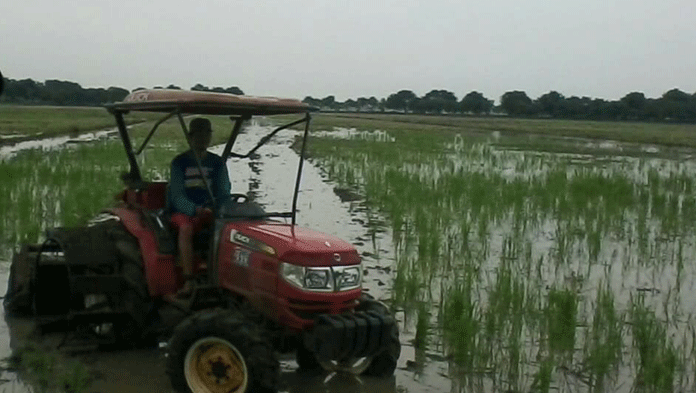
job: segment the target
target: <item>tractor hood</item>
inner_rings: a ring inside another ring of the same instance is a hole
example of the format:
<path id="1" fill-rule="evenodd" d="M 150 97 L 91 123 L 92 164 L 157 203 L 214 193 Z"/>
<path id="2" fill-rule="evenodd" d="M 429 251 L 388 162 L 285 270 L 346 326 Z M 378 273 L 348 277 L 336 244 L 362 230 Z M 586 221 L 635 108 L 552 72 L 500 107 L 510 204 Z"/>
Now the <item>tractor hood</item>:
<path id="1" fill-rule="evenodd" d="M 309 229 L 282 223 L 258 222 L 260 223 L 246 223 L 233 229 L 237 231 L 230 234 L 231 238 L 238 243 L 243 243 L 246 237 L 251 242 L 260 242 L 273 248 L 278 259 L 285 262 L 303 266 L 323 266 L 352 265 L 360 263 L 360 259 L 354 246 L 336 237 Z"/>

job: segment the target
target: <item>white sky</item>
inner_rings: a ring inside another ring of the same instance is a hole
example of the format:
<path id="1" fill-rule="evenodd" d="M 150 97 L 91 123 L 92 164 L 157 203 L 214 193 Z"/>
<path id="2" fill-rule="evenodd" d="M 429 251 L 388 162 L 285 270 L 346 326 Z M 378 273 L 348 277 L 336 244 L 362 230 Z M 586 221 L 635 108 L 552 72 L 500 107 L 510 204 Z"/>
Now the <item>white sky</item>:
<path id="1" fill-rule="evenodd" d="M 405 88 L 421 96 L 434 88 L 453 91 L 459 99 L 474 89 L 497 101 L 505 91 L 523 90 L 533 99 L 553 89 L 563 94 L 616 100 L 631 91 L 640 91 L 653 98 L 675 87 L 691 94 L 696 91 L 696 0 L 431 0 L 427 1 L 399 0 L 204 0 L 187 2 L 180 0 L 0 0 L 0 70 L 9 79 L 59 79 L 80 83 L 84 88 L 117 86 L 129 89 L 175 84 L 187 89 L 199 82 L 210 87 L 238 86 L 247 94 L 321 98 L 333 93 L 339 101 L 364 96 L 381 98 Z"/>

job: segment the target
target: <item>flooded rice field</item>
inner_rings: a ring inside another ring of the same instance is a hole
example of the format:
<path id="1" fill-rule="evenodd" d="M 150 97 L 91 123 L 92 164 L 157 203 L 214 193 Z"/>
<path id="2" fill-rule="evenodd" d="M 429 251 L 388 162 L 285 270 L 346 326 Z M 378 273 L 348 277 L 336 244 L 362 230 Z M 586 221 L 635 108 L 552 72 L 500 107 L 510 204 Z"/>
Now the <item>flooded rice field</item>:
<path id="1" fill-rule="evenodd" d="M 400 325 L 402 352 L 394 378 L 384 380 L 338 374 L 304 375 L 293 360 L 282 360 L 284 392 L 580 392 L 683 391 L 696 389 L 695 273 L 692 261 L 696 245 L 696 170 L 692 150 L 666 153 L 659 148 L 573 140 L 557 141 L 564 146 L 553 151 L 507 144 L 499 134 L 473 139 L 463 136 L 334 130 L 319 130 L 310 142 L 310 164 L 305 166 L 298 206 L 298 224 L 341 237 L 354 244 L 362 255 L 368 292 L 392 305 Z M 0 198 L 0 243 L 2 259 L 8 261 L 13 247 L 23 241 L 36 241 L 45 227 L 81 222 L 108 204 L 120 187 L 117 175 L 125 169 L 123 153 L 115 142 L 100 142 L 68 152 L 18 155 L 14 160 L 2 163 L 4 195 Z M 290 210 L 298 156 L 290 147 L 293 134 L 281 138 L 264 147 L 250 160 L 228 162 L 233 192 L 248 193 L 272 211 Z M 138 392 L 171 391 L 161 350 L 103 352 L 85 351 L 68 356 L 84 362 L 93 377 L 89 392 Z M 32 329 L 29 321 L 10 321 L 0 327 L 0 357 L 8 357 Z M 170 151 L 147 151 L 145 163 L 167 162 L 181 146 L 172 145 Z M 21 392 L 25 388 L 14 373 L 5 372 L 0 390 Z M 252 142 L 271 129 L 254 123 L 245 129 Z M 4 289 L 9 262 L 2 262 L 0 289 Z M 148 177 L 166 179 L 166 171 L 154 169 Z M 80 207 L 63 202 L 76 191 Z M 92 182 L 100 187 L 76 186 Z"/>
<path id="2" fill-rule="evenodd" d="M 414 332 L 418 367 L 429 367 L 438 356 L 446 360 L 446 374 L 454 391 L 669 391 L 694 389 L 695 356 L 693 323 L 696 311 L 694 263 L 696 199 L 694 193 L 695 164 L 692 150 L 668 155 L 659 148 L 605 143 L 586 149 L 592 143 L 580 140 L 555 140 L 554 153 L 509 145 L 493 134 L 488 142 L 473 142 L 460 135 L 454 137 L 353 132 L 348 138 L 326 138 L 314 143 L 314 162 L 342 187 L 351 187 L 366 198 L 368 209 L 384 215 L 391 233 L 394 259 L 393 305 L 404 313 L 404 330 Z"/>

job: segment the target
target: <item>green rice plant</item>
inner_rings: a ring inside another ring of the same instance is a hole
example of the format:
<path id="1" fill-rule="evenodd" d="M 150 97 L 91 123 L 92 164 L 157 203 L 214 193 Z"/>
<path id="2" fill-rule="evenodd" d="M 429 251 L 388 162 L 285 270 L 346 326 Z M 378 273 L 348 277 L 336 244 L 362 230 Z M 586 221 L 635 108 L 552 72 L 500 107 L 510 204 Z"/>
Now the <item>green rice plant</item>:
<path id="1" fill-rule="evenodd" d="M 604 392 L 605 380 L 617 371 L 622 359 L 624 315 L 617 310 L 613 293 L 607 285 L 600 284 L 597 290 L 596 301 L 594 305 L 594 315 L 584 337 L 583 363 L 589 374 L 589 382 L 592 392 Z"/>
<path id="2" fill-rule="evenodd" d="M 91 374 L 84 364 L 76 361 L 69 361 L 65 366 L 65 370 L 60 375 L 57 382 L 61 389 L 66 393 L 81 393 L 87 391 L 93 379 Z"/>
<path id="3" fill-rule="evenodd" d="M 649 392 L 673 392 L 678 370 L 680 368 L 678 352 L 667 332 L 664 324 L 658 320 L 653 311 L 647 308 L 644 297 L 640 296 L 631 298 L 630 318 L 633 343 L 637 357 L 635 361 L 636 373 L 636 386 L 638 390 Z"/>
<path id="4" fill-rule="evenodd" d="M 443 337 L 447 352 L 464 373 L 472 373 L 483 366 L 480 362 L 479 347 L 481 330 L 480 317 L 480 310 L 473 297 L 472 289 L 472 282 L 470 278 L 464 278 L 456 283 L 448 292 L 445 299 L 442 320 Z"/>
<path id="5" fill-rule="evenodd" d="M 427 302 L 419 302 L 417 313 L 418 312 L 416 324 L 416 329 L 414 343 L 414 347 L 418 350 L 423 351 L 427 349 L 428 345 L 431 327 L 430 326 L 430 321 L 431 317 L 430 308 Z"/>
<path id="6" fill-rule="evenodd" d="M 412 268 L 412 262 L 408 259 L 403 257 L 397 261 L 397 267 L 393 286 L 394 304 L 404 309 L 404 325 L 408 325 L 408 320 L 413 313 L 417 311 L 418 305 L 421 300 L 421 292 L 423 285 L 423 279 L 420 275 L 417 270 Z"/>
<path id="7" fill-rule="evenodd" d="M 555 364 L 553 358 L 554 357 L 547 357 L 542 360 L 539 365 L 537 372 L 533 375 L 533 380 L 530 386 L 530 391 L 536 393 L 547 393 L 550 391 L 553 374 Z"/>
<path id="8" fill-rule="evenodd" d="M 578 296 L 575 290 L 567 289 L 557 289 L 553 288 L 549 290 L 546 312 L 548 331 L 549 349 L 553 354 L 557 355 L 566 362 L 571 362 L 575 346 L 575 342 L 577 323 L 577 316 Z"/>

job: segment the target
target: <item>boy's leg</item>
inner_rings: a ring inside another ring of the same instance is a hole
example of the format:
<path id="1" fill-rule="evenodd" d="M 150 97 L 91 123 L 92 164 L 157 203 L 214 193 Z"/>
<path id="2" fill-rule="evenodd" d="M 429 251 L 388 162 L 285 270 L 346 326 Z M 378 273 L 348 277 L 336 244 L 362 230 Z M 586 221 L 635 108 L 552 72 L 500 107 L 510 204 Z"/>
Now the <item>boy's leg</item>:
<path id="1" fill-rule="evenodd" d="M 183 287 L 179 290 L 178 294 L 185 295 L 191 294 L 192 286 L 193 264 L 193 238 L 196 228 L 196 221 L 195 217 L 191 217 L 180 213 L 175 213 L 172 217 L 171 221 L 178 230 L 178 240 L 179 258 L 185 282 Z"/>

